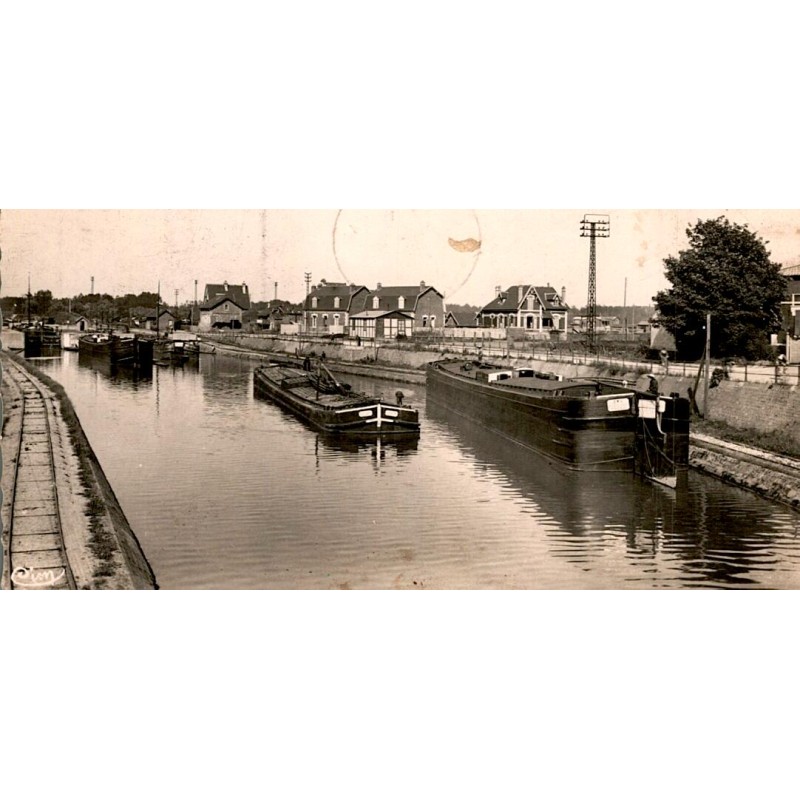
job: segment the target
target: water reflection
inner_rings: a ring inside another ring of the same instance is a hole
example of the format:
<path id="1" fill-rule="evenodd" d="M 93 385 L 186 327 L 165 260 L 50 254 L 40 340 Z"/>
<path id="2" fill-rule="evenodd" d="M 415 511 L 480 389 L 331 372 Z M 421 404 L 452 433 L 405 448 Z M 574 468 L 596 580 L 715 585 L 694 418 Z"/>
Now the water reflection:
<path id="1" fill-rule="evenodd" d="M 78 364 L 83 369 L 92 370 L 107 378 L 113 383 L 130 386 L 135 390 L 139 389 L 141 384 L 147 384 L 153 379 L 153 363 L 134 366 L 133 363 L 119 362 L 115 363 L 106 358 L 96 357 L 84 352 L 78 352 Z"/>
<path id="2" fill-rule="evenodd" d="M 362 588 L 590 588 L 713 586 L 800 587 L 798 515 L 691 471 L 677 494 L 631 475 L 558 473 L 539 458 L 433 407 L 426 410 L 424 387 L 402 385 L 407 402 L 420 409 L 420 436 L 351 440 L 321 435 L 271 402 L 255 396 L 251 361 L 221 356 L 201 356 L 199 369 L 156 369 L 150 380 L 78 366 L 78 353 L 65 353 L 63 359 L 40 365 L 64 385 L 99 458 L 163 588 L 201 587 Z M 392 397 L 398 386 L 346 376 L 357 390 Z"/>
<path id="3" fill-rule="evenodd" d="M 623 579 L 652 585 L 719 586 L 753 586 L 762 584 L 766 573 L 781 569 L 791 581 L 796 582 L 794 567 L 800 563 L 794 513 L 692 471 L 680 475 L 676 491 L 627 473 L 584 473 L 562 470 L 531 451 L 468 422 L 464 418 L 433 403 L 427 403 L 427 418 L 445 425 L 461 450 L 475 459 L 483 471 L 490 470 L 489 481 L 501 480 L 529 501 L 534 515 L 544 514 L 548 521 L 543 525 L 552 555 L 589 568 L 607 568 L 623 538 L 625 562 L 637 570 Z"/>

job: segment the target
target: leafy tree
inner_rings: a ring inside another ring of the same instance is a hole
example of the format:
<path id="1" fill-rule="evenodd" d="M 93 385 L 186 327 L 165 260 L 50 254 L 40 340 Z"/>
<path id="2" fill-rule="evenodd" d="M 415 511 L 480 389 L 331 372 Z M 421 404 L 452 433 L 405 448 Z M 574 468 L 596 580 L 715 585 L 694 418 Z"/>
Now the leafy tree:
<path id="1" fill-rule="evenodd" d="M 43 318 L 49 317 L 53 300 L 52 293 L 50 290 L 39 290 L 33 295 L 31 303 L 33 313 L 34 313 Z"/>
<path id="2" fill-rule="evenodd" d="M 780 265 L 771 261 L 765 242 L 745 225 L 732 223 L 724 217 L 702 221 L 686 229 L 690 247 L 664 260 L 666 276 L 673 288 L 659 292 L 654 298 L 660 322 L 675 338 L 679 357 L 689 360 L 699 358 L 704 350 L 706 313 L 712 314 L 711 356 L 716 357 L 744 357 L 750 359 L 762 358 L 769 353 L 769 334 L 780 329 L 780 303 L 785 294 L 786 284 L 780 273 Z"/>

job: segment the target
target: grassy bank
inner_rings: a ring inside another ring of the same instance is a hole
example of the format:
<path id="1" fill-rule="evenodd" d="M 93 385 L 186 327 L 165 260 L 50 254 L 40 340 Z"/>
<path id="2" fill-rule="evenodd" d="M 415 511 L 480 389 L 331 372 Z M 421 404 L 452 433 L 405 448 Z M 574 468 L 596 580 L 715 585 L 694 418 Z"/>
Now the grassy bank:
<path id="1" fill-rule="evenodd" d="M 795 442 L 793 438 L 785 435 L 780 431 L 762 432 L 751 429 L 734 427 L 723 421 L 693 418 L 691 425 L 692 431 L 734 443 L 767 451 L 777 455 L 800 459 L 800 447 Z"/>

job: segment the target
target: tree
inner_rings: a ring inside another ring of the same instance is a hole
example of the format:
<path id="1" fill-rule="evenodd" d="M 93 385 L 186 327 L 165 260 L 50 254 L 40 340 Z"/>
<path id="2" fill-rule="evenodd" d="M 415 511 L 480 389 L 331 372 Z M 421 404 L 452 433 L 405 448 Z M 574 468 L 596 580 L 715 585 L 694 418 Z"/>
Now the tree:
<path id="1" fill-rule="evenodd" d="M 39 290 L 33 295 L 31 303 L 32 308 L 32 312 L 42 318 L 46 318 L 50 316 L 53 299 L 51 290 Z"/>
<path id="2" fill-rule="evenodd" d="M 769 334 L 780 330 L 780 303 L 786 291 L 786 283 L 780 273 L 780 265 L 771 261 L 765 242 L 745 225 L 732 223 L 724 217 L 701 221 L 685 230 L 691 247 L 664 260 L 666 276 L 673 288 L 659 292 L 654 298 L 660 324 L 675 337 L 679 357 L 688 360 L 700 358 L 704 350 L 706 313 L 712 314 L 711 356 L 722 358 L 728 357 L 763 358 L 769 353 Z"/>

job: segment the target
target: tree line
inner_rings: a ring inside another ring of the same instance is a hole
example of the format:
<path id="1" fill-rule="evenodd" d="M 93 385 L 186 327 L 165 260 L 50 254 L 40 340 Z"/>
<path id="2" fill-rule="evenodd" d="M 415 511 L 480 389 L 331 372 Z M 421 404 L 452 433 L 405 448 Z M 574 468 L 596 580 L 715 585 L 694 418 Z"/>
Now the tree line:
<path id="1" fill-rule="evenodd" d="M 158 294 L 153 292 L 145 292 L 114 297 L 108 294 L 82 294 L 69 298 L 54 298 L 50 290 L 39 290 L 29 296 L 5 297 L 0 298 L 0 304 L 4 319 L 16 316 L 24 319 L 30 313 L 31 317 L 46 321 L 54 321 L 57 315 L 68 312 L 105 322 L 127 319 L 135 309 L 140 308 L 156 309 L 157 304 L 174 309 L 160 300 Z M 182 308 L 184 312 L 189 308 L 188 304 L 184 304 Z"/>

